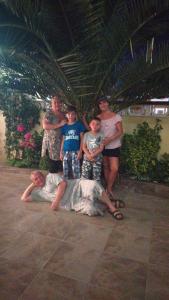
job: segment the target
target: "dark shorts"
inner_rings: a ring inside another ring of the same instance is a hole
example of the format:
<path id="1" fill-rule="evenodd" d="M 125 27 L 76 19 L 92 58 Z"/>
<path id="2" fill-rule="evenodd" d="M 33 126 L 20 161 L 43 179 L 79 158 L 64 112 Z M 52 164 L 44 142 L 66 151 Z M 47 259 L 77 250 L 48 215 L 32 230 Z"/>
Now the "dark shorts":
<path id="1" fill-rule="evenodd" d="M 104 155 L 102 156 L 113 157 L 120 157 L 120 146 L 119 148 L 111 149 L 104 149 L 102 153 Z"/>
<path id="2" fill-rule="evenodd" d="M 62 161 L 60 160 L 56 160 L 56 161 L 49 158 L 49 172 L 51 173 L 55 173 L 62 172 L 63 170 Z"/>

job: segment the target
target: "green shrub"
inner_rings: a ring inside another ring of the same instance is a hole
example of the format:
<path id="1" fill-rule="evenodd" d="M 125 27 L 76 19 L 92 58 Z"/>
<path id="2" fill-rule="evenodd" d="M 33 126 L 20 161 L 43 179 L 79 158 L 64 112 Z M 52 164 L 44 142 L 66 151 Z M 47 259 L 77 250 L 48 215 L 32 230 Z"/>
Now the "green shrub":
<path id="1" fill-rule="evenodd" d="M 157 168 L 156 177 L 159 182 L 163 182 L 169 184 L 169 154 L 165 153 L 161 156 L 161 157 L 159 161 L 158 160 Z"/>
<path id="2" fill-rule="evenodd" d="M 40 158 L 39 167 L 40 170 L 48 170 L 49 168 L 49 160 L 48 156 L 45 156 Z"/>
<path id="3" fill-rule="evenodd" d="M 152 179 L 154 175 L 154 171 L 157 165 L 157 157 L 160 147 L 160 140 L 161 142 L 160 131 L 163 130 L 159 120 L 157 120 L 154 128 L 151 128 L 147 122 L 143 122 L 143 123 L 138 125 L 136 129 L 133 132 L 133 134 L 124 134 L 121 155 L 121 170 L 126 173 L 130 175 L 134 176 L 138 179 L 142 180 L 143 179 L 147 180 Z"/>
<path id="4" fill-rule="evenodd" d="M 11 165 L 22 168 L 39 168 L 39 163 L 41 156 L 41 149 L 42 145 L 43 131 L 40 132 L 34 131 L 32 133 L 28 133 L 32 136 L 31 137 L 29 140 L 25 140 L 23 137 L 23 140 L 20 140 L 20 146 L 18 146 L 18 152 L 20 157 L 16 157 L 11 159 L 8 159 L 8 163 Z"/>

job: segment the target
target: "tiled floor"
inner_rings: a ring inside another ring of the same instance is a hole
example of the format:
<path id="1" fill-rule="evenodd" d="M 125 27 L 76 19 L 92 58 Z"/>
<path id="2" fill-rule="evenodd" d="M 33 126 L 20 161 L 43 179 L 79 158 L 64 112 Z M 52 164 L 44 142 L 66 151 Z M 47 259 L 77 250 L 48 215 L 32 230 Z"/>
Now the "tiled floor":
<path id="1" fill-rule="evenodd" d="M 51 211 L 48 203 L 21 203 L 20 196 L 29 181 L 29 175 L 26 171 L 12 172 L 1 170 L 0 179 L 0 300 L 86 300 L 169 300 L 169 199 L 155 197 L 132 192 L 121 186 L 116 188 L 116 195 L 125 200 L 127 208 L 123 210 L 126 218 L 122 221 L 116 221 L 108 214 L 103 217 L 91 217 L 79 215 L 72 212 L 59 211 L 55 212 Z"/>

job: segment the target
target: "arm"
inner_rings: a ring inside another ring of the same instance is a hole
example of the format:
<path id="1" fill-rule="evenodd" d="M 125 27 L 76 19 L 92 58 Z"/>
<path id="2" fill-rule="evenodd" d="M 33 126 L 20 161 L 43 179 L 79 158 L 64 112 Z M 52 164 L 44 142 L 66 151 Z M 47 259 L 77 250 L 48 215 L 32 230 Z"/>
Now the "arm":
<path id="1" fill-rule="evenodd" d="M 90 128 L 87 122 L 86 117 L 86 111 L 82 116 L 82 121 L 85 127 L 89 132 Z"/>
<path id="2" fill-rule="evenodd" d="M 84 133 L 82 131 L 80 134 L 80 147 L 77 158 L 80 159 L 81 159 L 82 155 L 83 147 L 83 137 Z"/>
<path id="3" fill-rule="evenodd" d="M 62 136 L 62 138 L 60 150 L 60 160 L 63 160 L 63 152 L 64 138 L 66 137 Z"/>
<path id="4" fill-rule="evenodd" d="M 117 138 L 122 136 L 123 132 L 122 122 L 117 122 L 115 126 L 116 126 L 116 132 L 113 136 L 107 137 L 104 139 L 104 145 L 110 144 L 109 143 Z"/>
<path id="5" fill-rule="evenodd" d="M 23 193 L 21 197 L 21 200 L 26 202 L 31 201 L 32 201 L 31 194 L 31 193 L 36 186 L 32 183 L 26 188 L 26 189 Z"/>
<path id="6" fill-rule="evenodd" d="M 66 124 L 66 120 L 64 119 L 59 122 L 60 123 L 55 124 L 51 124 L 48 120 L 49 119 L 44 118 L 42 122 L 42 125 L 43 129 L 49 130 L 52 129 L 57 129 L 65 125 Z"/>
<path id="7" fill-rule="evenodd" d="M 98 154 L 99 154 L 103 151 L 104 147 L 104 143 L 102 142 L 99 147 L 98 147 L 92 152 L 92 156 L 93 158 L 98 156 Z"/>
<path id="8" fill-rule="evenodd" d="M 51 205 L 51 207 L 53 210 L 57 210 L 59 206 L 59 204 L 65 192 L 67 186 L 67 182 L 63 180 L 63 181 L 60 182 L 57 188 L 55 197 Z"/>
<path id="9" fill-rule="evenodd" d="M 87 144 L 85 142 L 82 144 L 82 148 L 87 157 L 88 160 L 93 161 L 94 160 L 93 156 L 94 155 L 90 153 L 87 147 Z"/>

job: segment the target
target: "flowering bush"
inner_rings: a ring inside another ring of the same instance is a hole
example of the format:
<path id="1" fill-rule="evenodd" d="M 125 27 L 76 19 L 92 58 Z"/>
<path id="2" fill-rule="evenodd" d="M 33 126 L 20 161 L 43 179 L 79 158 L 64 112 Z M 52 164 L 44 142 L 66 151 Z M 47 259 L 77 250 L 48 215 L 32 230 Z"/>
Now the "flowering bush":
<path id="1" fill-rule="evenodd" d="M 41 148 L 43 133 L 39 133 L 36 131 L 32 132 L 34 133 L 28 132 L 22 136 L 24 137 L 23 138 L 19 140 L 20 158 L 22 160 L 21 162 L 21 166 L 28 167 L 38 167 L 41 154 Z"/>
<path id="2" fill-rule="evenodd" d="M 18 124 L 17 127 L 17 131 L 20 132 L 24 132 L 25 128 L 26 127 L 22 124 Z"/>
<path id="3" fill-rule="evenodd" d="M 6 152 L 8 161 L 13 165 L 23 167 L 38 167 L 40 158 L 41 147 L 42 139 L 42 133 L 33 132 L 34 125 L 39 123 L 40 109 L 37 102 L 25 95 L 21 95 L 17 93 L 13 93 L 7 95 L 3 102 L 3 107 L 1 104 L 1 109 L 5 117 L 6 127 Z"/>
<path id="4" fill-rule="evenodd" d="M 24 138 L 26 141 L 30 141 L 31 137 L 32 139 L 32 134 L 29 132 L 25 134 L 24 137 Z"/>
<path id="5" fill-rule="evenodd" d="M 29 132 L 24 135 L 24 140 L 20 140 L 19 143 L 20 148 L 24 149 L 25 148 L 32 149 L 34 150 L 36 146 L 35 143 L 35 142 L 31 133 Z"/>

